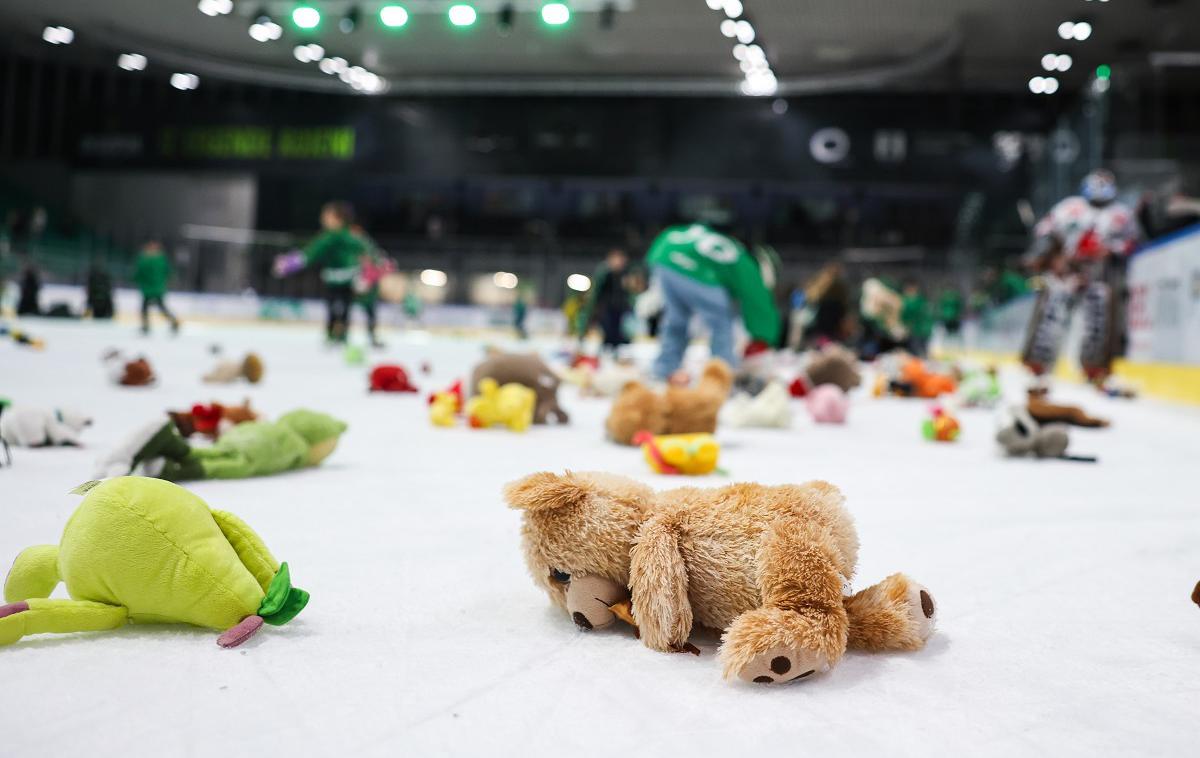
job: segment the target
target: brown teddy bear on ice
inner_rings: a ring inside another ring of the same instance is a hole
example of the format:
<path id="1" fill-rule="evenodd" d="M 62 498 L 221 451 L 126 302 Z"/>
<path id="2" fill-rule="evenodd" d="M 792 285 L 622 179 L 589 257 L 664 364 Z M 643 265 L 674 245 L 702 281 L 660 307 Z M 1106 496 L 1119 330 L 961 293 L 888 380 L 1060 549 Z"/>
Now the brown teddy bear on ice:
<path id="1" fill-rule="evenodd" d="M 712 433 L 716 430 L 718 413 L 730 394 L 734 378 L 732 370 L 720 359 L 712 359 L 705 367 L 695 387 L 668 386 L 662 394 L 638 382 L 631 382 L 625 385 L 615 400 L 606 422 L 607 437 L 620 444 L 631 445 L 638 432 L 647 431 L 655 435 L 670 434 Z"/>
<path id="2" fill-rule="evenodd" d="M 855 572 L 859 543 L 840 490 L 825 482 L 778 486 L 736 484 L 714 489 L 683 488 L 658 493 L 637 482 L 611 474 L 569 473 L 536 473 L 505 487 L 507 504 L 523 512 L 523 550 L 532 577 L 582 629 L 601 628 L 616 620 L 612 608 L 629 599 L 642 642 L 656 651 L 683 651 L 695 624 L 724 631 L 719 653 L 725 676 L 763 683 L 799 680 L 833 668 L 847 649 L 874 651 L 920 649 L 934 630 L 937 608 L 928 590 L 900 573 L 848 597 L 842 591 Z"/>

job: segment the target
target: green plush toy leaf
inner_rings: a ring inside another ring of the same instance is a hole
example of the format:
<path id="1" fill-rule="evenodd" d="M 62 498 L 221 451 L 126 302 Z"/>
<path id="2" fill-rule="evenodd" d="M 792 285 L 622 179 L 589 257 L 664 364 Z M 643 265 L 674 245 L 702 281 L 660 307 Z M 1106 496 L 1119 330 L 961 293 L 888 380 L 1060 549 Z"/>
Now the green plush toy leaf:
<path id="1" fill-rule="evenodd" d="M 271 582 L 258 610 L 258 615 L 265 619 L 270 616 L 276 614 L 284 605 L 291 587 L 289 567 L 287 563 L 283 562 Z"/>
<path id="2" fill-rule="evenodd" d="M 299 588 L 291 588 L 280 610 L 268 617 L 264 616 L 264 622 L 276 626 L 281 626 L 289 622 L 305 608 L 310 598 L 309 593 Z"/>
<path id="3" fill-rule="evenodd" d="M 283 562 L 268 588 L 267 592 L 258 610 L 258 615 L 262 617 L 265 623 L 277 626 L 285 624 L 299 614 L 307 604 L 310 596 L 306 591 L 291 586 L 288 564 Z"/>

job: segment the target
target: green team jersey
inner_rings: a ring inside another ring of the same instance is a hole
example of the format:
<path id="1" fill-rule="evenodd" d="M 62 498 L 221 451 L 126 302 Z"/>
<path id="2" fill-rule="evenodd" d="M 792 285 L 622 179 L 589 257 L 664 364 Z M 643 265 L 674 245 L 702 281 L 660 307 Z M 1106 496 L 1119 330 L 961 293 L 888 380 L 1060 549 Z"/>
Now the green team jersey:
<path id="1" fill-rule="evenodd" d="M 328 286 L 349 287 L 359 272 L 361 256 L 367 251 L 367 243 L 347 229 L 338 229 L 324 232 L 303 249 L 306 266 L 319 266 L 321 270 L 321 278 Z"/>
<path id="2" fill-rule="evenodd" d="M 961 322 L 964 305 L 962 294 L 956 290 L 947 290 L 941 296 L 938 303 L 939 317 L 942 323 L 946 323 Z"/>
<path id="3" fill-rule="evenodd" d="M 929 303 L 923 295 L 918 294 L 904 297 L 901 309 L 901 321 L 908 329 L 910 334 L 921 339 L 928 339 L 932 332 L 933 321 L 931 316 Z"/>
<path id="4" fill-rule="evenodd" d="M 167 285 L 171 271 L 170 263 L 164 254 L 148 254 L 144 253 L 139 256 L 134 269 L 133 278 L 145 298 L 161 298 L 167 293 Z"/>
<path id="5" fill-rule="evenodd" d="M 652 244 L 646 258 L 648 266 L 666 268 L 691 278 L 703 284 L 722 287 L 738 302 L 746 328 L 752 338 L 774 345 L 778 342 L 781 326 L 772 293 L 765 283 L 759 263 L 740 243 L 701 224 L 668 227 Z"/>

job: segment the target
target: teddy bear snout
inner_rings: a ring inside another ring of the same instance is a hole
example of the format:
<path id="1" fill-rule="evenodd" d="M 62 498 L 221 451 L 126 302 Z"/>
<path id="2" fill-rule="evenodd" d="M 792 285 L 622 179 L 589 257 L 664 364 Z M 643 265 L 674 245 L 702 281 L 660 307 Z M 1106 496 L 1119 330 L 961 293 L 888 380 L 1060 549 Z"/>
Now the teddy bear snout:
<path id="1" fill-rule="evenodd" d="M 604 628 L 615 622 L 617 618 L 610 609 L 611 605 L 628 597 L 627 588 L 600 576 L 572 576 L 568 587 L 566 599 L 568 612 L 576 625 L 587 630 Z"/>

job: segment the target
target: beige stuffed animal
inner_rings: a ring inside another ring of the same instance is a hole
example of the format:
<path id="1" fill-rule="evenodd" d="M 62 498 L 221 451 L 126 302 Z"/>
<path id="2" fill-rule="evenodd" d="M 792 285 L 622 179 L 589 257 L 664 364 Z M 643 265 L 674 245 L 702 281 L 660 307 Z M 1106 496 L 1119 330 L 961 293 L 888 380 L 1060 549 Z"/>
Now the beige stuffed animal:
<path id="1" fill-rule="evenodd" d="M 620 444 L 631 445 L 638 432 L 647 431 L 655 435 L 674 434 L 712 433 L 716 430 L 719 411 L 729 396 L 733 381 L 733 374 L 729 366 L 719 359 L 712 359 L 705 367 L 695 387 L 668 386 L 662 394 L 636 382 L 627 383 L 615 400 L 606 422 L 607 437 Z"/>
<path id="2" fill-rule="evenodd" d="M 242 361 L 229 360 L 222 360 L 207 374 L 203 378 L 204 383 L 215 383 L 226 384 L 235 382 L 243 378 L 251 384 L 256 384 L 260 382 L 265 370 L 261 359 L 256 353 L 248 353 Z"/>
<path id="3" fill-rule="evenodd" d="M 871 651 L 920 649 L 933 631 L 937 608 L 928 590 L 900 573 L 849 597 L 842 591 L 855 572 L 859 545 L 856 530 L 836 486 L 823 482 L 769 487 L 756 484 L 736 484 L 714 489 L 684 488 L 657 493 L 640 483 L 616 475 L 593 473 L 536 473 L 505 487 L 507 504 L 523 512 L 523 551 L 534 581 L 583 629 L 601 628 L 617 619 L 611 608 L 629 597 L 642 642 L 657 651 L 685 651 L 694 625 L 724 630 L 719 656 L 726 676 L 761 683 L 794 681 L 833 668 L 848 648 Z"/>

